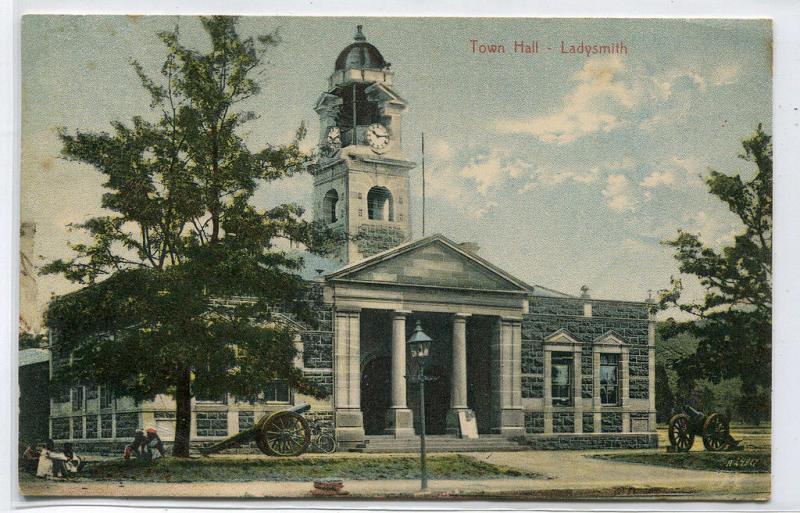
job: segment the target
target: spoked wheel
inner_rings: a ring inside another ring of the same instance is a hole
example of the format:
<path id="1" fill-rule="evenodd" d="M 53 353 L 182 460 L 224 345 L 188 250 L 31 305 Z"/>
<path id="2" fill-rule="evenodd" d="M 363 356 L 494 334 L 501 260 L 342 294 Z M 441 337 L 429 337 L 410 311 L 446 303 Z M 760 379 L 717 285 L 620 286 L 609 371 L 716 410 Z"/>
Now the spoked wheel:
<path id="1" fill-rule="evenodd" d="M 331 435 L 327 433 L 322 433 L 319 437 L 316 443 L 317 446 L 322 453 L 332 453 L 336 451 L 336 442 L 335 438 Z"/>
<path id="2" fill-rule="evenodd" d="M 297 456 L 306 451 L 310 441 L 310 431 L 307 421 L 300 415 L 289 411 L 276 413 L 268 417 L 262 425 L 256 438 L 257 445 L 263 453 L 274 456 Z"/>
<path id="3" fill-rule="evenodd" d="M 682 413 L 675 415 L 670 419 L 668 433 L 670 444 L 680 452 L 686 452 L 690 450 L 694 441 L 694 435 L 690 429 L 690 424 L 688 415 Z"/>
<path id="4" fill-rule="evenodd" d="M 703 444 L 707 451 L 720 451 L 726 449 L 729 443 L 730 438 L 729 427 L 729 423 L 727 419 L 724 415 L 717 413 L 713 413 L 704 421 L 703 432 Z"/>

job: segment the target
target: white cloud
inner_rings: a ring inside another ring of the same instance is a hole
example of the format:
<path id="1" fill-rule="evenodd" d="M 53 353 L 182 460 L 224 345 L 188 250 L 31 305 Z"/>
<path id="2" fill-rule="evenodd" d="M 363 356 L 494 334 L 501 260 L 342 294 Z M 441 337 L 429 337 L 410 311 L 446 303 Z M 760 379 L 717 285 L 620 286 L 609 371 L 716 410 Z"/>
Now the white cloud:
<path id="1" fill-rule="evenodd" d="M 711 81 L 716 86 L 730 85 L 736 83 L 741 70 L 741 66 L 735 63 L 729 64 L 719 65 L 714 68 L 711 75 Z"/>
<path id="2" fill-rule="evenodd" d="M 665 171 L 652 171 L 640 184 L 641 186 L 646 188 L 651 189 L 661 186 L 671 185 L 675 183 L 676 177 L 674 172 L 670 170 Z"/>
<path id="3" fill-rule="evenodd" d="M 515 178 L 525 174 L 527 170 L 531 168 L 530 164 L 518 158 L 514 158 L 509 150 L 494 148 L 487 154 L 481 154 L 475 157 L 459 171 L 459 175 L 475 182 L 479 192 L 485 194 L 489 188 L 509 178 Z"/>
<path id="4" fill-rule="evenodd" d="M 608 207 L 613 210 L 620 212 L 628 211 L 634 209 L 636 203 L 632 196 L 632 190 L 628 179 L 625 175 L 619 174 L 612 174 L 607 177 L 607 187 L 601 192 L 606 199 Z"/>
<path id="5" fill-rule="evenodd" d="M 575 74 L 573 78 L 578 82 L 572 92 L 565 96 L 561 110 L 547 115 L 537 116 L 527 119 L 503 119 L 495 121 L 495 130 L 506 133 L 530 134 L 547 143 L 567 144 L 579 138 L 599 132 L 609 132 L 626 124 L 610 111 L 620 108 L 631 109 L 636 103 L 636 95 L 633 89 L 618 77 L 626 70 L 623 62 L 618 56 L 608 58 L 588 60 L 581 71 Z"/>
<path id="6" fill-rule="evenodd" d="M 730 244 L 734 241 L 734 237 L 742 231 L 741 227 L 732 222 L 734 217 L 727 214 L 723 216 L 717 215 L 710 215 L 705 210 L 700 210 L 695 213 L 685 214 L 683 218 L 685 222 L 689 223 L 685 230 L 691 233 L 695 233 L 699 234 L 702 241 L 713 246 L 718 247 L 725 245 Z"/>

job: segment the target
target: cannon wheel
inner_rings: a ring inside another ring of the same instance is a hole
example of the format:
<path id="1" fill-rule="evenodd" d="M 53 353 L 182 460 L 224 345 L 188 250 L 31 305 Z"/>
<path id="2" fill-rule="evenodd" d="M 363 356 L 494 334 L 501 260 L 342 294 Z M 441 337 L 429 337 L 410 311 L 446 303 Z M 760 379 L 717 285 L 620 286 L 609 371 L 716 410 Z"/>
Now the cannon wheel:
<path id="1" fill-rule="evenodd" d="M 256 438 L 256 443 L 259 449 L 265 454 L 273 456 L 297 456 L 306 451 L 310 442 L 310 429 L 305 417 L 290 411 L 282 411 L 268 416 L 259 429 Z"/>
<path id="2" fill-rule="evenodd" d="M 726 449 L 729 443 L 730 438 L 729 427 L 729 421 L 724 415 L 717 413 L 711 413 L 704 422 L 703 431 L 703 443 L 706 450 L 711 451 L 720 451 Z"/>
<path id="3" fill-rule="evenodd" d="M 687 414 L 679 413 L 670 418 L 669 423 L 668 435 L 670 443 L 673 447 L 676 447 L 679 452 L 686 452 L 690 450 L 694 442 L 694 435 L 691 431 L 689 418 Z"/>

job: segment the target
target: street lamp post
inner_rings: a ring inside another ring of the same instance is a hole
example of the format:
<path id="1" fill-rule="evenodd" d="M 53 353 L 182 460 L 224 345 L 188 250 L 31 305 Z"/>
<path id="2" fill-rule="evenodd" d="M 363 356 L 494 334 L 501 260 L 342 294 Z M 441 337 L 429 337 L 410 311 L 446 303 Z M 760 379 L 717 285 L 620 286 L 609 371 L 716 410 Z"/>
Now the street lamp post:
<path id="1" fill-rule="evenodd" d="M 425 375 L 425 370 L 430 360 L 430 351 L 433 340 L 422 330 L 420 321 L 417 321 L 416 327 L 407 341 L 407 345 L 412 359 L 417 362 L 417 371 L 416 375 L 409 375 L 405 377 L 412 383 L 416 382 L 419 386 L 420 406 L 419 414 L 420 428 L 420 459 L 421 481 L 421 491 L 427 491 L 426 444 L 425 397 L 425 382 L 434 380 L 436 378 L 427 378 Z"/>

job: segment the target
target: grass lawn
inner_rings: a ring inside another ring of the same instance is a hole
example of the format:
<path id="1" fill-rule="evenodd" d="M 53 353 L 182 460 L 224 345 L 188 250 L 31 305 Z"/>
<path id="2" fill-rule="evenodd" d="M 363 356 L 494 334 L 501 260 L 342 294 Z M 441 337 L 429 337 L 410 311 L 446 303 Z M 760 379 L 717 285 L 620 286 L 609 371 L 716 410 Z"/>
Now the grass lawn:
<path id="1" fill-rule="evenodd" d="M 353 480 L 397 479 L 419 479 L 419 459 L 414 457 L 341 458 L 288 459 L 266 457 L 245 459 L 220 456 L 211 458 L 185 459 L 166 458 L 152 462 L 129 461 L 121 460 L 94 462 L 87 466 L 79 479 L 154 482 L 181 482 L 214 481 L 221 482 L 272 481 L 310 481 L 327 478 L 337 478 Z M 431 479 L 545 478 L 541 475 L 483 462 L 464 455 L 444 455 L 428 457 L 428 472 Z"/>
<path id="2" fill-rule="evenodd" d="M 770 473 L 771 456 L 769 452 L 755 451 L 727 452 L 708 452 L 692 451 L 684 453 L 644 452 L 617 454 L 603 454 L 593 455 L 594 458 L 613 461 L 644 464 L 698 470 L 705 470 L 752 473 Z"/>
<path id="3" fill-rule="evenodd" d="M 737 440 L 741 441 L 742 445 L 746 451 L 754 451 L 769 452 L 771 447 L 771 431 L 769 426 L 746 426 L 731 424 L 731 435 Z M 659 425 L 657 429 L 659 440 L 659 447 L 665 447 L 669 445 L 667 425 Z M 696 435 L 692 451 L 703 451 L 702 437 Z"/>
<path id="4" fill-rule="evenodd" d="M 746 426 L 731 424 L 731 436 L 741 442 L 742 451 L 724 452 L 705 452 L 701 436 L 696 436 L 691 451 L 684 453 L 668 453 L 664 452 L 669 444 L 666 425 L 659 425 L 657 429 L 660 448 L 658 452 L 629 452 L 609 454 L 596 454 L 591 457 L 605 460 L 698 470 L 753 473 L 769 473 L 771 462 L 771 431 L 769 425 L 757 426 Z"/>

